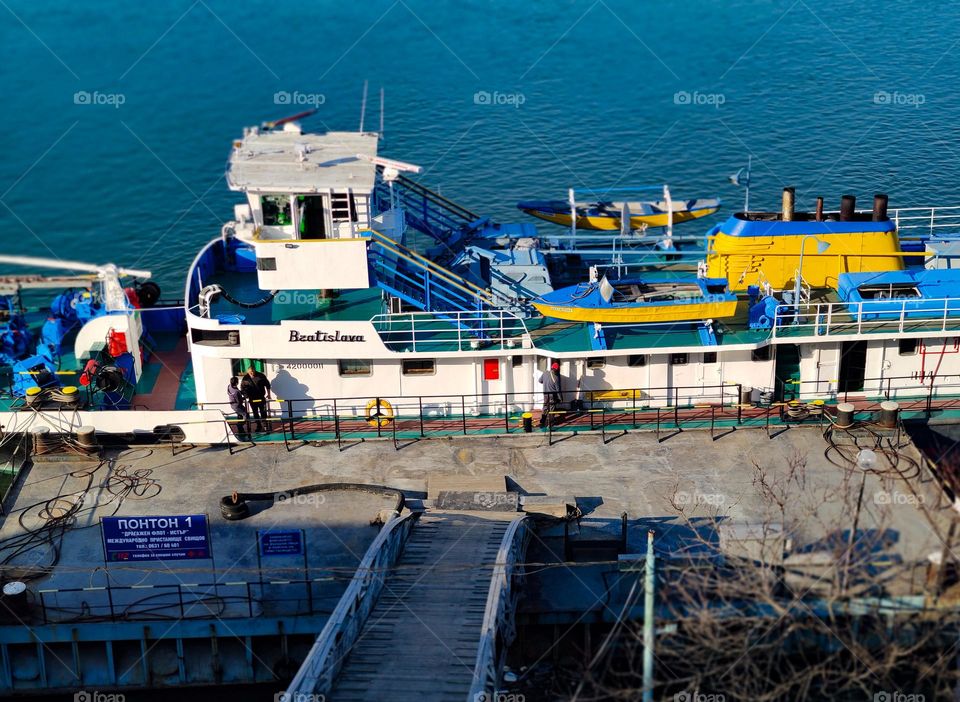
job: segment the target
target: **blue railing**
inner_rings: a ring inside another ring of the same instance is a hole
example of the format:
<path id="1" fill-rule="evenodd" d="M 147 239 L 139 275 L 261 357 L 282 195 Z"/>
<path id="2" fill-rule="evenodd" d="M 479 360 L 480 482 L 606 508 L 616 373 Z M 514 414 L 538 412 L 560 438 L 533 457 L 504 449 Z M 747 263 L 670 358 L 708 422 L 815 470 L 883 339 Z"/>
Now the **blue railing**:
<path id="1" fill-rule="evenodd" d="M 383 181 L 378 183 L 375 193 L 381 210 L 389 209 L 394 203 L 405 211 L 408 223 L 417 230 L 450 247 L 452 255 L 454 248 L 462 248 L 473 233 L 484 223 L 486 219 L 433 191 L 405 177 L 399 176 L 392 183 L 393 202 L 391 202 L 391 186 Z"/>
<path id="2" fill-rule="evenodd" d="M 376 284 L 386 291 L 423 311 L 430 312 L 455 310 L 460 311 L 480 311 L 486 306 L 483 299 L 464 290 L 458 290 L 451 281 L 425 267 L 417 267 L 405 261 L 398 261 L 380 252 L 371 252 L 371 264 Z"/>

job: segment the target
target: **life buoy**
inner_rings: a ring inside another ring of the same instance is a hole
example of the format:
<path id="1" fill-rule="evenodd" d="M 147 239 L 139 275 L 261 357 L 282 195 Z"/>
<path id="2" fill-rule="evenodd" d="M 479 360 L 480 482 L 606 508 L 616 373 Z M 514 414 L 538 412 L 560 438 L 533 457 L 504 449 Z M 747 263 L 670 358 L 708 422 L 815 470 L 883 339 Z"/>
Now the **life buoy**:
<path id="1" fill-rule="evenodd" d="M 387 400 L 378 398 L 369 400 L 366 406 L 366 417 L 367 421 L 371 426 L 380 427 L 388 426 L 394 417 L 394 411 L 392 406 Z"/>

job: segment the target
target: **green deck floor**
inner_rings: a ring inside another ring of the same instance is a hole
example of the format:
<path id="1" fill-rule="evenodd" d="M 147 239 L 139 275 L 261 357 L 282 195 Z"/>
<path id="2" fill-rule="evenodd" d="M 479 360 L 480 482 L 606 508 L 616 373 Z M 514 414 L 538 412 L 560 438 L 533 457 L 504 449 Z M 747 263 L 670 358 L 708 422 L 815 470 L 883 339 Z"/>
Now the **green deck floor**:
<path id="1" fill-rule="evenodd" d="M 233 304 L 221 297 L 212 306 L 212 315 L 243 315 L 246 324 L 276 324 L 284 320 L 353 321 L 366 321 L 383 311 L 382 294 L 378 288 L 339 291 L 333 299 L 320 299 L 318 291 L 280 291 L 271 302 L 257 308 L 243 308 Z M 258 287 L 256 273 L 219 272 L 211 282 L 219 284 L 233 297 L 244 302 L 255 302 L 264 298 L 267 294 Z"/>
<path id="2" fill-rule="evenodd" d="M 195 408 L 197 400 L 195 384 L 192 364 L 188 364 L 181 376 L 175 403 L 174 409 L 179 410 L 187 410 Z"/>
<path id="3" fill-rule="evenodd" d="M 146 395 L 151 393 L 155 385 L 163 366 L 157 362 L 150 362 L 145 365 L 136 385 L 135 392 L 136 395 Z"/>
<path id="4" fill-rule="evenodd" d="M 676 347 L 703 346 L 698 330 L 699 323 L 677 323 L 661 325 L 621 326 L 608 325 L 604 329 L 608 350 L 638 350 Z M 536 347 L 552 352 L 582 352 L 591 350 L 592 324 L 572 323 L 540 318 L 526 321 Z M 718 346 L 704 346 L 705 349 L 714 349 L 737 344 L 757 344 L 769 339 L 769 330 L 750 330 L 743 326 L 729 326 L 719 323 Z"/>

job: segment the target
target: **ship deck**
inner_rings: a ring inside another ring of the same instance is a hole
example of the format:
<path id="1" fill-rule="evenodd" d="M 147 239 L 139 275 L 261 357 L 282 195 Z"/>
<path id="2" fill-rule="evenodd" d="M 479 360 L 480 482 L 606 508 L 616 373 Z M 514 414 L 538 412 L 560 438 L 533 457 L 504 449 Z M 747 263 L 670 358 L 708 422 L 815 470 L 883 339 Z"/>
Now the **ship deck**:
<path id="1" fill-rule="evenodd" d="M 386 346 L 394 352 L 428 351 L 433 353 L 458 352 L 471 348 L 522 347 L 521 337 L 528 332 L 534 348 L 549 353 L 588 354 L 600 348 L 627 353 L 697 349 L 714 350 L 733 347 L 752 348 L 777 340 L 876 335 L 908 336 L 914 334 L 952 333 L 960 328 L 960 321 L 955 314 L 937 311 L 907 312 L 901 318 L 879 318 L 867 313 L 859 317 L 855 306 L 843 302 L 834 290 L 814 290 L 811 301 L 802 304 L 797 318 L 787 304 L 778 309 L 778 323 L 774 329 L 750 329 L 748 303 L 742 296 L 734 315 L 713 320 L 714 335 L 704 334 L 702 321 L 634 324 L 603 324 L 603 345 L 596 344 L 594 324 L 583 322 L 571 322 L 536 316 L 523 319 L 514 318 L 508 313 L 453 313 L 419 312 L 385 315 L 384 293 L 377 288 L 337 291 L 333 298 L 321 298 L 319 291 L 280 291 L 272 300 L 254 308 L 241 307 L 221 297 L 212 305 L 212 314 L 234 322 L 239 315 L 247 325 L 273 325 L 287 320 L 344 321 L 374 321 Z M 219 284 L 235 299 L 250 302 L 264 299 L 267 293 L 258 287 L 256 271 L 228 271 L 220 261 L 207 282 Z M 653 281 L 676 275 L 676 271 L 653 271 L 646 275 Z M 470 329 L 482 325 L 484 331 L 474 334 L 481 344 L 472 346 Z"/>
<path id="2" fill-rule="evenodd" d="M 313 291 L 280 291 L 271 302 L 255 308 L 239 307 L 220 296 L 212 306 L 212 316 L 242 316 L 244 324 L 269 325 L 288 320 L 341 321 L 370 321 L 384 312 L 383 297 L 379 288 L 337 291 L 335 298 L 324 299 Z M 699 346 L 703 345 L 696 321 L 663 324 L 605 325 L 607 349 L 633 350 Z M 403 317 L 390 321 L 391 334 L 383 340 L 394 351 L 410 351 L 415 347 L 436 352 L 462 351 L 463 338 L 443 314 L 416 313 L 417 325 L 405 325 Z M 523 320 L 523 325 L 506 331 L 501 339 L 520 338 L 524 328 L 531 334 L 535 348 L 557 353 L 592 351 L 593 324 L 535 317 Z M 717 321 L 719 344 L 756 346 L 770 337 L 770 330 L 750 330 L 747 323 L 746 304 L 741 304 L 737 316 Z M 258 287 L 256 272 L 218 271 L 208 283 L 221 285 L 233 298 L 247 302 L 263 299 L 266 293 Z"/>
<path id="3" fill-rule="evenodd" d="M 321 298 L 318 291 L 281 291 L 269 302 L 256 308 L 242 308 L 221 297 L 212 305 L 211 315 L 243 315 L 245 324 L 277 324 L 286 320 L 351 321 L 366 321 L 383 311 L 382 294 L 378 288 L 338 291 L 333 298 Z M 268 294 L 258 287 L 256 272 L 243 272 L 218 271 L 208 284 L 220 284 L 233 298 L 246 302 L 252 302 L 263 299 Z"/>

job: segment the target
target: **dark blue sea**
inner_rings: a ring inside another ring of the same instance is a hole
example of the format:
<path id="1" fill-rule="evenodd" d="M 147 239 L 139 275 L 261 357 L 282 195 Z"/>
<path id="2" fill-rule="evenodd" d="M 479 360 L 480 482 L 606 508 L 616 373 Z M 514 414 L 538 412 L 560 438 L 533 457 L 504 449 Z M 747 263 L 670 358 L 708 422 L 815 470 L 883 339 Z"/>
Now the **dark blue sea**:
<path id="1" fill-rule="evenodd" d="M 608 0 L 504 1 L 369 0 L 362 2 L 179 0 L 151 3 L 129 1 L 3 0 L 0 4 L 0 57 L 4 128 L 0 133 L 0 239 L 3 251 L 151 268 L 170 293 L 176 292 L 199 245 L 217 235 L 237 198 L 226 189 L 223 173 L 230 143 L 245 127 L 317 104 L 321 111 L 303 126 L 313 129 L 357 129 L 364 79 L 371 85 L 365 127 L 379 129 L 379 88 L 386 90 L 383 154 L 424 166 L 423 181 L 477 211 L 507 221 L 525 217 L 513 208 L 519 198 L 563 196 L 566 188 L 669 182 L 676 197 L 721 195 L 727 214 L 742 203 L 742 191 L 726 179 L 753 155 L 753 206 L 774 206 L 783 185 L 797 186 L 799 204 L 810 204 L 819 193 L 835 208 L 842 193 L 890 192 L 892 205 L 956 203 L 960 161 L 960 98 L 960 7 L 957 3 L 764 0 L 645 2 Z"/>

